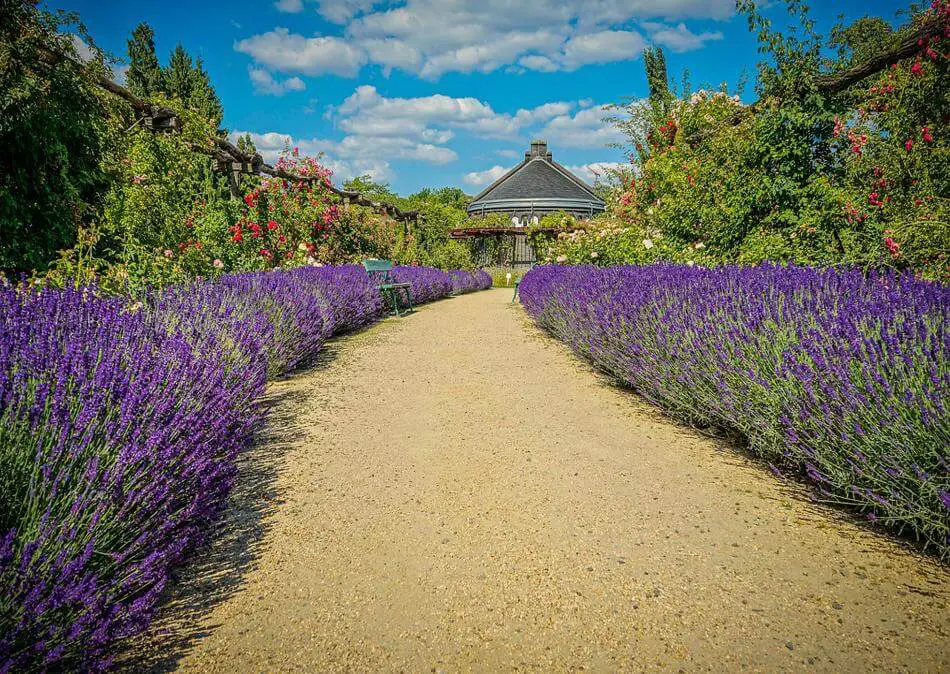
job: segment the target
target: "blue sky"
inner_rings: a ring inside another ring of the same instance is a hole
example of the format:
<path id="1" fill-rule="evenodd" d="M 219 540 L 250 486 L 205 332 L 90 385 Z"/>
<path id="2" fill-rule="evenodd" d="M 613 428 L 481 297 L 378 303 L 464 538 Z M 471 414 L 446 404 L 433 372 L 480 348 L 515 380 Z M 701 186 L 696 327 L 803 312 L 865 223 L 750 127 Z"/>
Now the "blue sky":
<path id="1" fill-rule="evenodd" d="M 310 153 L 323 152 L 336 180 L 367 172 L 405 194 L 425 186 L 454 185 L 474 194 L 520 159 L 532 137 L 546 138 L 555 158 L 591 182 L 600 167 L 624 161 L 620 151 L 606 146 L 620 137 L 603 120 L 603 105 L 648 93 L 640 53 L 645 46 L 660 45 L 666 49 L 671 79 L 678 81 L 683 68 L 689 68 L 693 88 L 726 82 L 734 86 L 744 69 L 754 79 L 757 47 L 744 18 L 733 14 L 733 0 L 403 0 L 393 3 L 370 0 L 288 0 L 138 3 L 97 0 L 58 0 L 48 6 L 77 11 L 100 48 L 124 57 L 126 39 L 138 22 L 147 21 L 155 31 L 157 52 L 163 64 L 178 41 L 203 60 L 225 107 L 224 126 L 233 131 L 250 132 L 268 161 L 288 142 Z M 845 2 L 817 2 L 812 14 L 823 31 L 841 14 L 850 19 L 867 14 L 892 18 L 903 3 L 849 0 Z M 778 25 L 785 22 L 784 4 L 772 1 L 766 12 Z M 751 80 L 742 98 L 755 99 Z"/>

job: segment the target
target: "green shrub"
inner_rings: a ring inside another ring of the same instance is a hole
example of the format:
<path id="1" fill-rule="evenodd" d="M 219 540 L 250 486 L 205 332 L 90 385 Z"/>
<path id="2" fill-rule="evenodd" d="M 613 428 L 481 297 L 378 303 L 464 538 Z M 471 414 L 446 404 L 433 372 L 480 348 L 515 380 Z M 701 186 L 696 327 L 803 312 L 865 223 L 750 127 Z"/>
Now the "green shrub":
<path id="1" fill-rule="evenodd" d="M 109 177 L 99 160 L 113 138 L 106 120 L 107 106 L 93 82 L 108 72 L 100 56 L 81 65 L 66 28 L 77 30 L 91 44 L 87 34 L 72 14 L 52 14 L 24 1 L 0 0 L 0 133 L 0 231 L 4 232 L 0 246 L 0 272 L 15 273 L 46 267 L 58 250 L 74 244 L 80 223 L 98 217 Z"/>

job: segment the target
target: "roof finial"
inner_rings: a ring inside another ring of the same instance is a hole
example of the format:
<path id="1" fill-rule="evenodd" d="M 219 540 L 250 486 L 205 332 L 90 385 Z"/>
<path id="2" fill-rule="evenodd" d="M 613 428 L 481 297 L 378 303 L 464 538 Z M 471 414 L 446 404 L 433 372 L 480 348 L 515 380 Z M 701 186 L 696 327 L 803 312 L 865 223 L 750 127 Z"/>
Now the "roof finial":
<path id="1" fill-rule="evenodd" d="M 547 144 L 545 140 L 536 139 L 531 141 L 530 148 L 530 158 L 539 157 L 545 157 L 550 158 L 547 148 Z"/>

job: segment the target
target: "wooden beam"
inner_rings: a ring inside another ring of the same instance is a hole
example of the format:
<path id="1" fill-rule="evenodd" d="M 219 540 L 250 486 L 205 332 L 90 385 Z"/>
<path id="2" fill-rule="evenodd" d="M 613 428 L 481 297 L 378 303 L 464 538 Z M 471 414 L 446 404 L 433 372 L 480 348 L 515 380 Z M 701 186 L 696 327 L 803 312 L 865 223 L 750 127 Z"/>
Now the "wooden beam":
<path id="1" fill-rule="evenodd" d="M 950 21 L 947 16 L 937 15 L 908 34 L 890 48 L 839 74 L 829 74 L 818 77 L 817 84 L 820 91 L 829 94 L 837 93 L 862 80 L 886 69 L 902 60 L 910 57 L 921 51 L 920 41 L 926 41 L 935 36 L 942 36 Z"/>
<path id="2" fill-rule="evenodd" d="M 243 152 L 234 144 L 222 137 L 215 137 L 213 149 L 189 144 L 191 150 L 209 155 L 215 159 L 217 170 L 227 173 L 232 195 L 239 198 L 236 173 L 262 174 L 287 180 L 307 182 L 311 185 L 318 180 L 314 177 L 295 174 L 266 164 L 259 152 L 252 155 Z M 147 128 L 157 131 L 180 131 L 180 120 L 174 110 L 142 100 L 124 87 L 103 77 L 96 77 L 98 86 L 125 100 L 144 120 Z M 392 214 L 398 218 L 411 217 L 396 207 L 371 201 L 357 192 L 339 189 L 327 181 L 321 181 L 325 189 L 343 199 L 345 210 L 351 202 L 376 209 L 386 215 Z M 43 55 L 50 63 L 69 57 L 49 52 Z M 75 65 L 81 68 L 82 64 L 69 59 Z"/>

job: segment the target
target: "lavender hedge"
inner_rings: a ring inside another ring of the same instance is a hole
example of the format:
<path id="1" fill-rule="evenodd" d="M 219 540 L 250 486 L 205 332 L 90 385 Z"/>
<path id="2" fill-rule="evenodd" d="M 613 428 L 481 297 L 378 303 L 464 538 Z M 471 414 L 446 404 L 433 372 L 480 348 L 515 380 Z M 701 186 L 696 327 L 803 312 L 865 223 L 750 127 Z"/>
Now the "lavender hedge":
<path id="1" fill-rule="evenodd" d="M 449 270 L 449 274 L 452 285 L 452 290 L 453 294 L 461 294 L 486 289 L 491 287 L 492 279 L 484 270 L 479 270 L 475 272 L 470 272 L 463 270 Z"/>
<path id="2" fill-rule="evenodd" d="M 860 509 L 870 519 L 898 531 L 909 531 L 944 557 L 950 556 L 950 416 L 946 407 L 950 392 L 950 288 L 904 275 L 772 266 L 706 269 L 661 264 L 644 267 L 538 267 L 525 276 L 520 291 L 525 308 L 541 326 L 660 407 L 689 422 L 714 425 L 742 433 L 752 451 L 779 469 L 795 471 L 814 483 L 822 498 Z"/>
<path id="3" fill-rule="evenodd" d="M 234 275 L 216 282 L 162 289 L 140 303 L 99 296 L 94 289 L 17 291 L 0 286 L 0 671 L 61 667 L 79 663 L 90 669 L 107 668 L 116 642 L 143 630 L 150 621 L 170 570 L 201 542 L 218 516 L 236 477 L 235 454 L 248 443 L 262 416 L 258 401 L 268 378 L 281 374 L 316 354 L 330 335 L 366 326 L 384 315 L 383 301 L 371 280 L 359 266 Z M 410 275 L 418 304 L 448 294 L 452 286 L 445 272 L 414 267 Z"/>
<path id="4" fill-rule="evenodd" d="M 410 283 L 413 302 L 419 304 L 450 295 L 452 291 L 452 282 L 451 277 L 447 272 L 429 267 L 413 266 L 396 266 L 392 272 L 392 279 L 399 283 Z"/>

